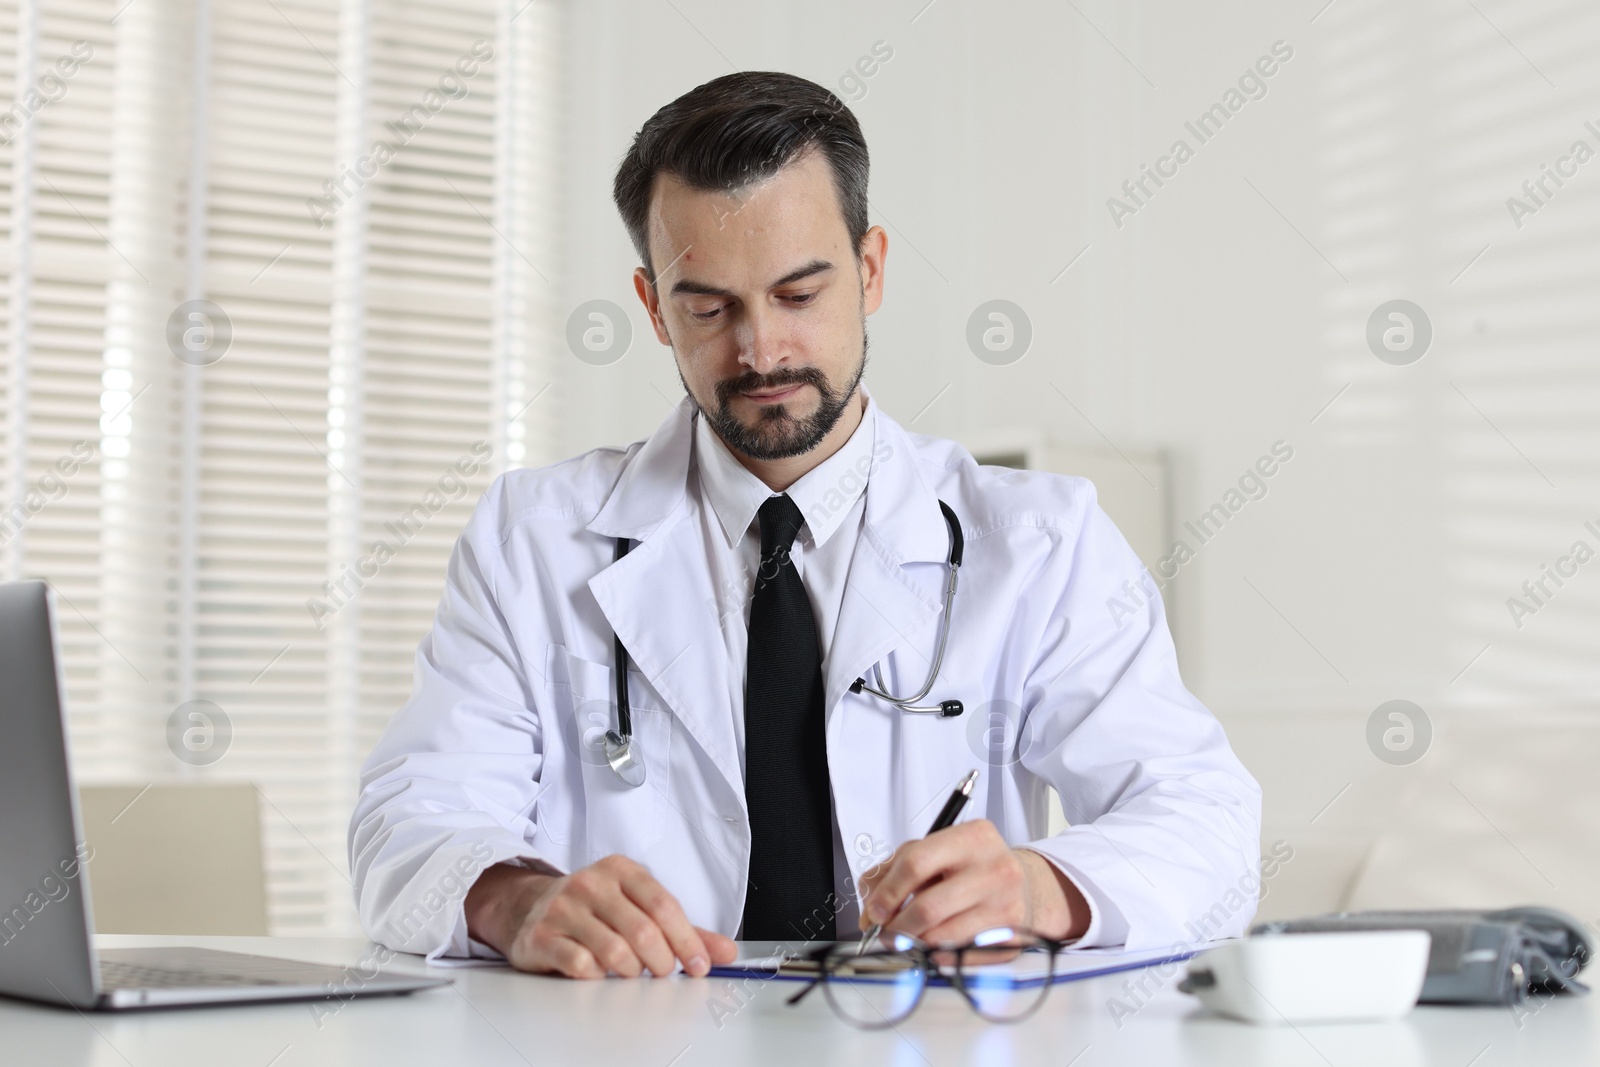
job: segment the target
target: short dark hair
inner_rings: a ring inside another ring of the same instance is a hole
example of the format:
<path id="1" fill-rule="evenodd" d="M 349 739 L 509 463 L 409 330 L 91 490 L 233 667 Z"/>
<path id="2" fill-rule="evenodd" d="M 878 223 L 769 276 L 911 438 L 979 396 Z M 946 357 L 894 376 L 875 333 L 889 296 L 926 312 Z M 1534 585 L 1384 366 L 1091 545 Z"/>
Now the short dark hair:
<path id="1" fill-rule="evenodd" d="M 613 198 L 653 286 L 656 279 L 649 252 L 647 225 L 649 206 L 657 173 L 670 173 L 694 189 L 730 192 L 771 176 L 809 149 L 819 150 L 828 161 L 845 225 L 858 255 L 868 227 L 868 150 L 855 116 L 833 92 L 807 79 L 781 72 L 736 72 L 704 83 L 658 110 L 640 129 L 615 175 Z"/>

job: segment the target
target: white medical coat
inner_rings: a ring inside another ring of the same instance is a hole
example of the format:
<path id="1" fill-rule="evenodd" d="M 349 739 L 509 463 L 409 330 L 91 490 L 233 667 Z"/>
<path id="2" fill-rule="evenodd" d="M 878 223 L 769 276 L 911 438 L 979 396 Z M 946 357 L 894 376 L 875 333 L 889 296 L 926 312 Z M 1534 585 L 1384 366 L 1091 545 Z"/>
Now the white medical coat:
<path id="1" fill-rule="evenodd" d="M 1082 478 L 978 465 L 959 443 L 907 432 L 874 404 L 877 438 L 862 524 L 824 673 L 829 771 L 840 835 L 855 877 L 925 831 L 958 780 L 975 767 L 982 775 L 963 819 L 989 818 L 1008 841 L 1035 849 L 1073 879 L 1091 903 L 1092 925 L 1085 943 L 1151 947 L 1242 933 L 1256 909 L 1261 791 L 1232 752 L 1217 720 L 1182 684 L 1161 602 L 1152 592 L 1130 618 L 1125 584 L 1144 569 Z M 750 840 L 727 659 L 693 495 L 688 492 L 694 406 L 687 396 L 645 442 L 591 451 L 547 468 L 509 471 L 487 490 L 453 551 L 435 624 L 417 649 L 414 690 L 367 759 L 348 841 L 360 917 L 367 934 L 392 948 L 435 956 L 493 953 L 468 938 L 461 900 L 479 870 L 505 860 L 566 872 L 619 852 L 645 864 L 699 926 L 734 935 L 743 911 Z M 879 662 L 887 691 L 912 694 L 923 685 L 938 636 L 949 540 L 939 500 L 953 507 L 965 530 L 965 555 L 944 666 L 925 703 L 960 698 L 967 710 L 958 718 L 910 714 L 848 686 Z M 648 767 L 645 785 L 629 789 L 608 767 L 598 743 L 614 717 L 613 634 L 627 647 L 634 735 Z M 1057 789 L 1071 827 L 1047 837 L 1047 785 Z M 622 561 L 613 561 L 617 536 L 639 541 Z"/>

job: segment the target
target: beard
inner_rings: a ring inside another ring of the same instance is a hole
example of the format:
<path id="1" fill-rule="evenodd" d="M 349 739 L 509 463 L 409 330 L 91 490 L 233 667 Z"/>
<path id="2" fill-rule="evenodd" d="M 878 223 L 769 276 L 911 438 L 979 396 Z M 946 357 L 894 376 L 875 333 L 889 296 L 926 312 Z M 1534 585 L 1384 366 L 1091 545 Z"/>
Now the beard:
<path id="1" fill-rule="evenodd" d="M 716 385 L 716 410 L 709 410 L 692 395 L 679 367 L 680 380 L 700 411 L 730 449 L 754 460 L 767 461 L 788 458 L 810 452 L 831 432 L 854 396 L 867 364 L 869 346 L 863 317 L 861 354 L 847 387 L 835 390 L 818 368 L 783 369 L 764 377 L 753 372 Z M 747 426 L 730 410 L 729 401 L 738 394 L 752 390 L 769 391 L 796 385 L 814 386 L 820 398 L 816 410 L 804 418 L 797 418 L 788 410 L 791 400 L 759 407 L 754 426 Z"/>

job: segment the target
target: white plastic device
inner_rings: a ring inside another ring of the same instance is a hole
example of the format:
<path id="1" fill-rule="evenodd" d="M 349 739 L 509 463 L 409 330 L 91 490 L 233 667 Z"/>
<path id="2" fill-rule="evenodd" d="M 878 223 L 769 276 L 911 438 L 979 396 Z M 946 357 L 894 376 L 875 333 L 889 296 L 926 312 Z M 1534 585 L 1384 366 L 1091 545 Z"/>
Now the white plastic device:
<path id="1" fill-rule="evenodd" d="M 1198 997 L 1207 1008 L 1223 1015 L 1260 1025 L 1389 1020 L 1403 1015 L 1416 1004 L 1426 973 L 1432 937 L 1423 930 L 1399 930 L 1268 935 L 1248 938 L 1213 949 L 1192 961 L 1180 989 Z"/>

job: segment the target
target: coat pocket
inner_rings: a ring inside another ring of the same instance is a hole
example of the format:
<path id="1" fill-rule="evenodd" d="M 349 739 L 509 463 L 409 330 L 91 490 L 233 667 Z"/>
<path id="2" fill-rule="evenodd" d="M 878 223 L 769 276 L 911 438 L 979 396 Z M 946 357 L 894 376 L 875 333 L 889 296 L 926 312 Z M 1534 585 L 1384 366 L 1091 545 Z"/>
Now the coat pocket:
<path id="1" fill-rule="evenodd" d="M 585 840 L 572 849 L 591 862 L 619 853 L 644 863 L 660 839 L 671 778 L 672 715 L 655 697 L 641 673 L 628 671 L 634 757 L 642 760 L 646 771 L 645 782 L 636 788 L 623 783 L 608 763 L 604 745 L 606 731 L 617 728 L 617 710 L 613 666 L 577 657 L 562 646 L 551 645 L 548 678 L 564 741 L 569 747 L 567 764 L 575 772 L 570 779 L 574 804 L 582 806 L 576 822 L 584 829 Z"/>

